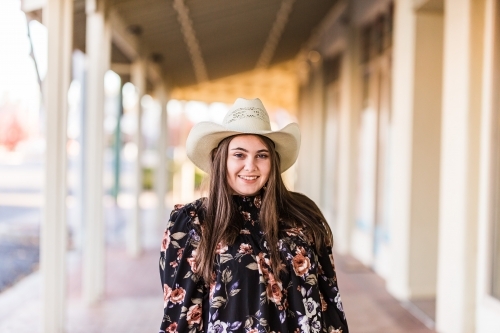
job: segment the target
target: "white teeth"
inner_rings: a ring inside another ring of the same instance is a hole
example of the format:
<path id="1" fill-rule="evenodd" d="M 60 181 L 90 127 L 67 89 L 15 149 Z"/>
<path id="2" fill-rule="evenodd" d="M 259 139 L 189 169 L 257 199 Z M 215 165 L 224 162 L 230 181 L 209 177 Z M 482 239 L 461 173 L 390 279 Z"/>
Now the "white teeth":
<path id="1" fill-rule="evenodd" d="M 240 175 L 239 177 L 246 180 L 254 180 L 258 178 L 257 176 L 242 176 Z"/>

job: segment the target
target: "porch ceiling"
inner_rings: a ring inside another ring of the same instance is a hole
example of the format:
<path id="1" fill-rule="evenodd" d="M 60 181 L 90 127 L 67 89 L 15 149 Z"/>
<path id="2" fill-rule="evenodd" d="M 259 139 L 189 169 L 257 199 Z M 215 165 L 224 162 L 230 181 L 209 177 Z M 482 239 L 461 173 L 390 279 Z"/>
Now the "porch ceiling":
<path id="1" fill-rule="evenodd" d="M 183 87 L 255 69 L 259 60 L 264 67 L 273 65 L 294 58 L 302 46 L 308 39 L 314 29 L 339 0 L 173 0 L 110 0 L 111 7 L 121 18 L 130 33 L 135 35 L 139 42 L 149 52 L 145 56 L 159 64 L 164 76 L 172 87 Z M 75 0 L 75 47 L 85 50 L 85 0 Z M 112 49 L 112 62 L 120 63 L 133 61 L 115 45 Z"/>

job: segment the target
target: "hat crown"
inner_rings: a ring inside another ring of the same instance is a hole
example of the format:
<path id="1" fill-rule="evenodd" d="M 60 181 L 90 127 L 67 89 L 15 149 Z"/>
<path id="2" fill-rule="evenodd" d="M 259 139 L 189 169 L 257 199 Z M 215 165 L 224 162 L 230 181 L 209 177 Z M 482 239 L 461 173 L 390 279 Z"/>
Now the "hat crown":
<path id="1" fill-rule="evenodd" d="M 268 114 L 260 99 L 247 100 L 239 97 L 229 109 L 221 124 L 210 122 L 201 122 L 193 126 L 186 140 L 186 152 L 191 161 L 202 170 L 209 173 L 212 166 L 211 156 L 210 152 L 220 144 L 221 140 L 234 135 L 245 134 L 253 134 L 265 136 L 274 142 L 276 151 L 280 157 L 280 171 L 282 172 L 288 169 L 296 160 L 300 144 L 300 131 L 297 123 L 293 123 L 289 124 L 280 130 L 272 131 Z"/>
<path id="2" fill-rule="evenodd" d="M 223 126 L 235 130 L 246 132 L 256 130 L 270 131 L 271 129 L 269 117 L 267 112 L 260 99 L 256 98 L 256 99 L 249 100 L 241 98 L 238 98 L 226 115 L 223 120 Z"/>

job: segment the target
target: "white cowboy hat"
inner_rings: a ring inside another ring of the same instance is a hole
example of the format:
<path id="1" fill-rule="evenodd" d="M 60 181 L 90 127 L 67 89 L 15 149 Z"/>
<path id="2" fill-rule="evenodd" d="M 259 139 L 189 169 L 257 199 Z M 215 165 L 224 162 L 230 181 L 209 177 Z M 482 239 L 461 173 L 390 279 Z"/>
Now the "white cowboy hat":
<path id="1" fill-rule="evenodd" d="M 256 98 L 250 100 L 238 98 L 230 108 L 223 120 L 222 125 L 212 122 L 201 122 L 193 126 L 187 138 L 186 145 L 186 149 L 187 155 L 194 164 L 207 173 L 210 171 L 211 159 L 211 151 L 225 138 L 233 135 L 244 134 L 255 134 L 267 137 L 274 142 L 276 151 L 279 153 L 281 164 L 280 171 L 284 172 L 294 164 L 298 155 L 300 144 L 300 130 L 298 124 L 294 123 L 289 124 L 279 131 L 272 131 L 268 114 L 260 99 Z"/>

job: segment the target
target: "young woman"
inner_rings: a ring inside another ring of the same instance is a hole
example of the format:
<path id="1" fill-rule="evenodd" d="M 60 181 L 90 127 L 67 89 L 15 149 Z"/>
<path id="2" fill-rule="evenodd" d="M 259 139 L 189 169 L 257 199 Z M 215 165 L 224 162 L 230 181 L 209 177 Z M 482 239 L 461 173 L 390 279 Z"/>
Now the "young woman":
<path id="1" fill-rule="evenodd" d="M 300 132 L 297 124 L 293 123 L 278 131 L 271 131 L 268 114 L 259 99 L 247 100 L 239 98 L 232 106 L 221 125 L 205 122 L 195 125 L 188 136 L 186 147 L 189 158 L 200 168 L 208 173 L 210 181 L 208 197 L 199 199 L 187 205 L 176 205 L 170 217 L 161 247 L 160 272 L 164 296 L 164 314 L 160 332 L 215 332 L 219 333 L 240 332 L 315 332 L 349 332 L 339 293 L 332 254 L 332 233 L 319 208 L 308 197 L 287 190 L 280 175 L 295 162 L 300 144 Z"/>

